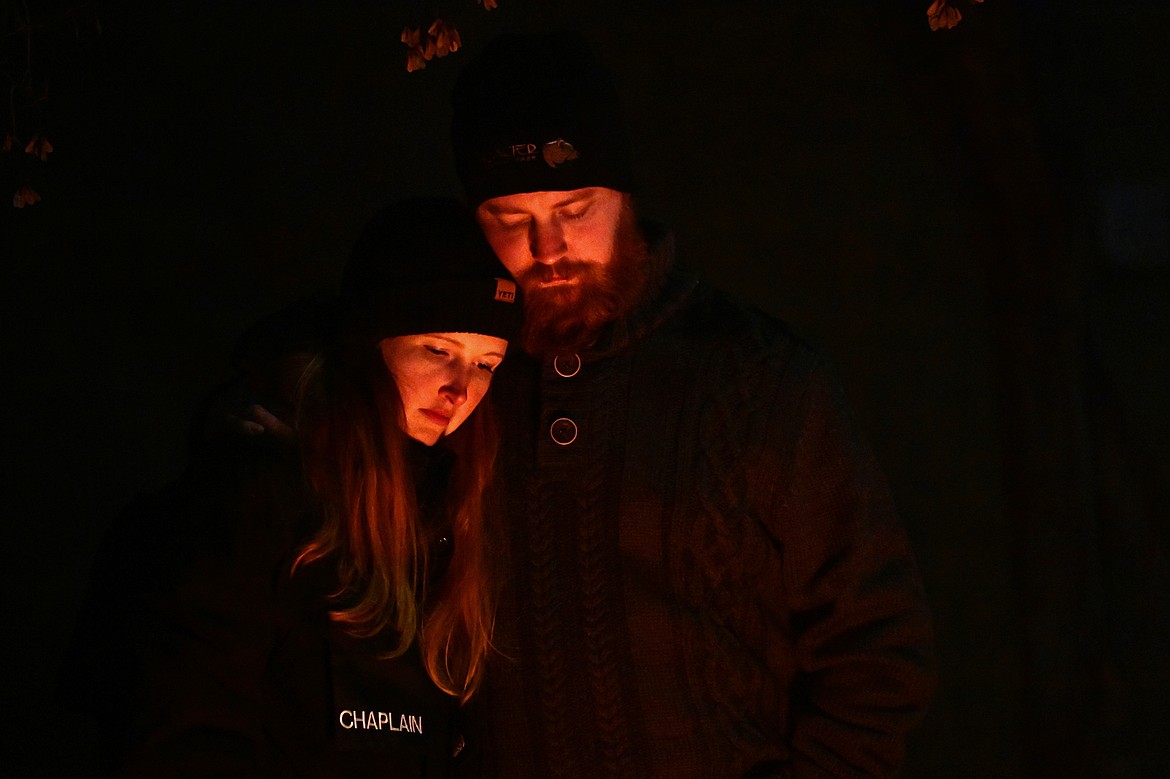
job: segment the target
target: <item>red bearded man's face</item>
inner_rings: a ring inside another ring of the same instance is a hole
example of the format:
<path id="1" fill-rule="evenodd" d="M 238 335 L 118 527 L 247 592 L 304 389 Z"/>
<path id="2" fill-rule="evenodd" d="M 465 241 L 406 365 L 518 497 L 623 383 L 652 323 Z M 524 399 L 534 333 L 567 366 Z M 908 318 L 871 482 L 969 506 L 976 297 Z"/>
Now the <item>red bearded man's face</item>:
<path id="1" fill-rule="evenodd" d="M 524 343 L 527 350 L 537 355 L 560 351 L 575 351 L 591 345 L 602 326 L 627 313 L 640 298 L 645 286 L 646 248 L 636 228 L 629 195 L 603 186 L 575 190 L 521 193 L 489 199 L 478 207 L 476 217 L 492 249 L 523 289 L 526 315 Z"/>

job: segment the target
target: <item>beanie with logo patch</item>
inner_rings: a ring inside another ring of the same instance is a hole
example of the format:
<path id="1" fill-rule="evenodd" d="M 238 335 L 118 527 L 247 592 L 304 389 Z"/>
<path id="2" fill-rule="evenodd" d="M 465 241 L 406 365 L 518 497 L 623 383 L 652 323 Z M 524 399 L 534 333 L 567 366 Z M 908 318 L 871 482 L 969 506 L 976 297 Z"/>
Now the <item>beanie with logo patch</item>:
<path id="1" fill-rule="evenodd" d="M 523 317 L 515 284 L 497 258 L 465 205 L 454 199 L 437 197 L 402 200 L 381 210 L 364 226 L 345 269 L 337 313 L 338 335 L 349 341 L 373 342 L 392 336 L 438 332 L 479 333 L 512 341 L 518 337 Z"/>
<path id="2" fill-rule="evenodd" d="M 614 82 L 581 35 L 571 32 L 499 36 L 461 73 L 452 93 L 452 139 L 457 168 L 470 204 L 475 206 L 491 198 L 524 192 L 563 191 L 598 186 L 625 192 L 633 191 L 632 153 Z"/>

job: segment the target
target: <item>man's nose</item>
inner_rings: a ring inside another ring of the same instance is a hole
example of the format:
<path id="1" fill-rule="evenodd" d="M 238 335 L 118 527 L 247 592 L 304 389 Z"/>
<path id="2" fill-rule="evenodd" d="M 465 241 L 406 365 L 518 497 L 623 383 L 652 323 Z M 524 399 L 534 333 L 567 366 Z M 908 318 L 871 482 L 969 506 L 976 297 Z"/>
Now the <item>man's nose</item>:
<path id="1" fill-rule="evenodd" d="M 533 220 L 530 230 L 530 250 L 534 260 L 544 264 L 551 264 L 564 257 L 567 252 L 563 231 L 559 222 L 556 218 L 546 220 Z"/>

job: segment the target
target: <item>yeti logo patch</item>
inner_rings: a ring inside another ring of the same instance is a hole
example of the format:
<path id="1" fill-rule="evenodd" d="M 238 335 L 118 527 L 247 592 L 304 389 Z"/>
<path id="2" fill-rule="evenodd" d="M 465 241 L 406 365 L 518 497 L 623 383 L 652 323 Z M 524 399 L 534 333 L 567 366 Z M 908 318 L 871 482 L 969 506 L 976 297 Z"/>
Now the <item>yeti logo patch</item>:
<path id="1" fill-rule="evenodd" d="M 496 278 L 497 285 L 494 300 L 501 302 L 514 303 L 516 296 L 516 286 L 513 281 L 500 278 Z"/>

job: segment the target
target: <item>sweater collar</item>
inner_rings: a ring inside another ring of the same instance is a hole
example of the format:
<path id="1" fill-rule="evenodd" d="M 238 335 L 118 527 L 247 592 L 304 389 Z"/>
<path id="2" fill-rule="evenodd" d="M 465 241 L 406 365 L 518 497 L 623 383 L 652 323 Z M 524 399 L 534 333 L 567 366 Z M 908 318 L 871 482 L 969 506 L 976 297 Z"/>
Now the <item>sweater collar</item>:
<path id="1" fill-rule="evenodd" d="M 642 223 L 641 228 L 649 244 L 650 279 L 642 301 L 629 315 L 603 328 L 595 344 L 583 354 L 594 358 L 607 357 L 622 352 L 640 341 L 656 329 L 682 307 L 698 284 L 698 278 L 694 273 L 680 268 L 676 262 L 674 234 L 654 223 Z"/>

